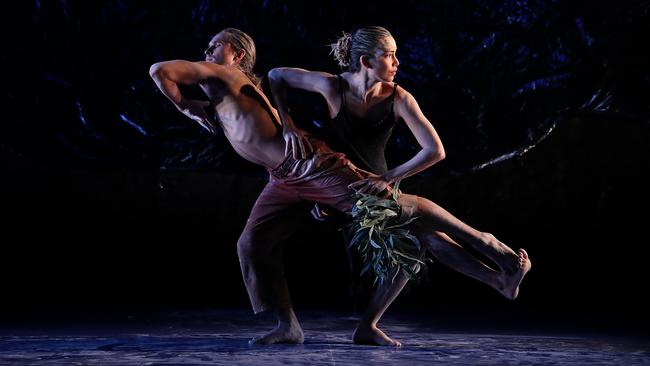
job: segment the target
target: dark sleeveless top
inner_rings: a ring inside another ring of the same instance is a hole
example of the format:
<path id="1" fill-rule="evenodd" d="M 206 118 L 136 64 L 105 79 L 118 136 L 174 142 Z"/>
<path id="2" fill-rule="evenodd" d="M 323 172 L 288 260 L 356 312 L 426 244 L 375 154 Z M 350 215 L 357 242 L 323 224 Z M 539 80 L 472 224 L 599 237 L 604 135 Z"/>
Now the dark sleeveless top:
<path id="1" fill-rule="evenodd" d="M 341 106 L 337 115 L 328 123 L 327 142 L 334 150 L 344 153 L 351 162 L 360 168 L 378 174 L 384 174 L 388 169 L 385 156 L 386 145 L 395 125 L 394 100 L 398 84 L 394 84 L 394 89 L 390 99 L 389 111 L 383 118 L 373 121 L 353 115 L 347 109 L 342 78 L 339 74 L 339 89 L 341 96 Z"/>

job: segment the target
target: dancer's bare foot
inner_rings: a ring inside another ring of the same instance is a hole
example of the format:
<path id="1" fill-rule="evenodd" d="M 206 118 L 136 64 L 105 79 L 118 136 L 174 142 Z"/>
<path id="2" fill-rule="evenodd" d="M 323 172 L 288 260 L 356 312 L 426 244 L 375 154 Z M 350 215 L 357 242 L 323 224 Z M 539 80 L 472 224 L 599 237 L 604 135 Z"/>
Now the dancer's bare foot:
<path id="1" fill-rule="evenodd" d="M 524 277 L 531 268 L 532 265 L 527 253 L 524 249 L 519 249 L 518 256 L 518 269 L 514 273 L 507 275 L 507 276 L 504 282 L 504 288 L 500 291 L 507 299 L 514 300 L 518 296 L 519 290 L 519 286 L 522 281 Z"/>
<path id="2" fill-rule="evenodd" d="M 249 341 L 249 344 L 266 345 L 279 343 L 286 344 L 302 344 L 304 341 L 304 335 L 299 323 L 291 324 L 282 323 L 268 333 L 262 336 L 254 338 Z"/>
<path id="3" fill-rule="evenodd" d="M 352 339 L 355 344 L 371 345 L 390 346 L 400 347 L 403 345 L 398 341 L 394 340 L 389 337 L 382 331 L 375 326 L 363 326 L 359 325 L 355 330 Z"/>

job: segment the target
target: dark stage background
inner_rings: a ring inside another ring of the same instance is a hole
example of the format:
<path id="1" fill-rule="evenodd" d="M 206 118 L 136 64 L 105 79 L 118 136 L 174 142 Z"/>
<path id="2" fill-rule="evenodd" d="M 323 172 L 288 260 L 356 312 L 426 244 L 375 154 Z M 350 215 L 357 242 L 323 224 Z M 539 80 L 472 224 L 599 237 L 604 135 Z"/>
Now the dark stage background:
<path id="1" fill-rule="evenodd" d="M 122 308 L 157 309 L 168 307 L 248 307 L 248 300 L 240 276 L 235 244 L 252 204 L 266 181 L 265 171 L 238 158 L 222 136 L 211 136 L 179 114 L 149 80 L 148 67 L 154 62 L 175 58 L 199 60 L 210 37 L 224 27 L 240 27 L 257 41 L 259 75 L 273 67 L 290 66 L 339 72 L 326 47 L 340 32 L 361 25 L 384 25 L 396 36 L 401 64 L 396 81 L 413 94 L 442 137 L 448 159 L 404 183 L 405 190 L 433 199 L 478 229 L 491 232 L 514 248 L 526 247 L 534 263 L 517 302 L 506 301 L 488 287 L 434 263 L 427 279 L 396 300 L 393 312 L 413 309 L 456 312 L 461 321 L 473 314 L 489 319 L 493 313 L 528 314 L 526 318 L 589 329 L 644 331 L 649 325 L 647 279 L 650 134 L 650 61 L 646 53 L 650 25 L 648 2 L 526 1 L 345 2 L 261 1 L 238 2 L 204 1 L 43 1 L 21 2 L 21 8 L 3 9 L 3 115 L 0 131 L 1 278 L 3 318 L 48 316 Z M 362 310 L 366 295 L 351 292 L 344 247 L 334 226 L 306 218 L 286 250 L 288 274 L 296 309 Z M 325 119 L 323 102 L 315 95 L 292 93 L 291 98 L 302 126 L 317 133 Z M 389 162 L 394 165 L 414 154 L 414 140 L 403 127 L 397 130 L 389 148 Z"/>

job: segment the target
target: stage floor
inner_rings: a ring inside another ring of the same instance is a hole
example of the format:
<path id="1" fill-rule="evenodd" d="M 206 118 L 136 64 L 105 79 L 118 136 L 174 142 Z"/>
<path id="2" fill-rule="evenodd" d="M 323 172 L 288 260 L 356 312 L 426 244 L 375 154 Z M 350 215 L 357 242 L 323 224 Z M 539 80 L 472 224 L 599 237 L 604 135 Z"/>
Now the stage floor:
<path id="1" fill-rule="evenodd" d="M 76 321 L 72 322 L 52 321 L 26 323 L 2 324 L 0 331 L 0 365 L 159 365 L 168 364 L 223 365 L 431 365 L 650 365 L 650 340 L 646 337 L 602 334 L 555 334 L 519 328 L 514 330 L 464 329 L 452 326 L 436 327 L 418 320 L 417 316 L 387 316 L 380 326 L 389 334 L 403 343 L 402 348 L 363 346 L 353 345 L 349 337 L 358 318 L 340 313 L 328 312 L 311 312 L 299 313 L 307 341 L 302 345 L 250 346 L 248 340 L 270 329 L 274 324 L 269 316 L 254 317 L 249 311 L 240 310 L 180 311 L 159 312 L 155 317 L 144 317 L 140 314 L 126 317 L 123 321 Z"/>

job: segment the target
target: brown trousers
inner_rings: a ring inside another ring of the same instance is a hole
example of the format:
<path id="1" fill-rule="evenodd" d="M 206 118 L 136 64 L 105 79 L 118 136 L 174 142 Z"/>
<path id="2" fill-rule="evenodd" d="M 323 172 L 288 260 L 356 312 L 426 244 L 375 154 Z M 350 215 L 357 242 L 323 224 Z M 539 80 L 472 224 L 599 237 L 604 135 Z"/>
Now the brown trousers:
<path id="1" fill-rule="evenodd" d="M 288 156 L 284 162 L 270 172 L 270 180 L 257 199 L 238 243 L 238 253 L 243 277 L 254 312 L 259 313 L 267 310 L 292 307 L 284 270 L 281 244 L 293 234 L 300 219 L 308 214 L 314 203 L 318 203 L 349 213 L 354 204 L 353 191 L 347 185 L 364 178 L 364 173 L 356 169 L 343 154 L 331 151 L 324 143 L 314 140 L 312 144 L 315 153 L 308 159 L 296 160 Z M 399 201 L 402 208 L 403 216 L 411 216 L 417 208 L 417 196 L 402 195 Z"/>

